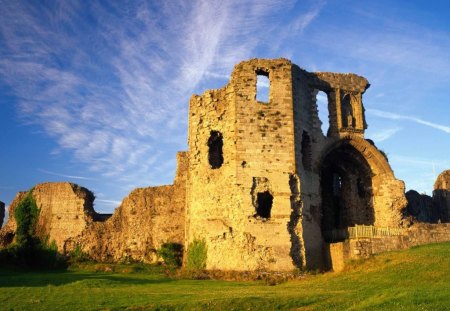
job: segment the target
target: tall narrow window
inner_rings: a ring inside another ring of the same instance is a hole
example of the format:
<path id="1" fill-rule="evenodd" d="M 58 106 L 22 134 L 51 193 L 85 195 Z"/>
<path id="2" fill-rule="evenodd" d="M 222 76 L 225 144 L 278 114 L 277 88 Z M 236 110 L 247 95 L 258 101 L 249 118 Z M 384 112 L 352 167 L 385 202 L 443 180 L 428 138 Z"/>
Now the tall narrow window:
<path id="1" fill-rule="evenodd" d="M 265 71 L 261 70 L 259 70 L 255 73 L 257 74 L 256 95 L 256 99 L 258 102 L 265 103 L 269 103 L 270 86 L 269 73 Z"/>
<path id="2" fill-rule="evenodd" d="M 222 134 L 218 131 L 211 131 L 210 136 L 207 143 L 209 150 L 208 157 L 209 163 L 212 169 L 216 169 L 221 167 L 224 160 L 222 147 L 223 149 L 223 139 Z"/>
<path id="3" fill-rule="evenodd" d="M 352 110 L 351 99 L 350 94 L 346 94 L 342 97 L 341 101 L 341 105 L 342 123 L 342 127 L 347 128 L 354 127 L 353 108 Z"/>
<path id="4" fill-rule="evenodd" d="M 321 122 L 321 129 L 324 136 L 327 136 L 328 131 L 330 126 L 329 121 L 328 95 L 324 92 L 319 90 L 316 96 L 316 101 L 318 113 L 318 116 Z"/>
<path id="5" fill-rule="evenodd" d="M 301 149 L 302 155 L 302 162 L 304 169 L 310 171 L 312 168 L 312 151 L 311 140 L 307 132 L 305 130 L 302 135 Z"/>

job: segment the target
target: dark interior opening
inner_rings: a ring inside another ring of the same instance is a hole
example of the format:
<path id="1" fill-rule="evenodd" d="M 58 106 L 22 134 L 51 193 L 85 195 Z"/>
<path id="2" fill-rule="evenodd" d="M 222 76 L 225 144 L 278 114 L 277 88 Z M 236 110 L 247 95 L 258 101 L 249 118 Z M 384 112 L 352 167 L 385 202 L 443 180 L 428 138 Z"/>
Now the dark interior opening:
<path id="1" fill-rule="evenodd" d="M 207 143 L 209 150 L 208 157 L 209 163 L 212 169 L 216 169 L 221 167 L 224 161 L 223 154 L 223 138 L 221 133 L 217 131 L 211 131 L 210 136 Z"/>
<path id="2" fill-rule="evenodd" d="M 322 205 L 322 230 L 323 236 L 326 242 L 336 242 L 345 240 L 346 236 L 345 232 L 349 226 L 360 225 L 373 225 L 375 216 L 373 207 L 372 172 L 369 165 L 360 152 L 353 148 L 351 145 L 344 144 L 329 153 L 323 160 L 320 174 Z"/>
<path id="3" fill-rule="evenodd" d="M 257 210 L 257 216 L 259 216 L 263 218 L 270 218 L 271 216 L 271 210 L 273 202 L 273 197 L 269 191 L 264 191 L 266 192 L 259 192 L 257 195 L 257 207 L 256 212 Z"/>
<path id="4" fill-rule="evenodd" d="M 301 149 L 302 151 L 302 162 L 304 169 L 310 171 L 312 168 L 312 151 L 311 140 L 307 132 L 305 130 L 302 135 Z"/>

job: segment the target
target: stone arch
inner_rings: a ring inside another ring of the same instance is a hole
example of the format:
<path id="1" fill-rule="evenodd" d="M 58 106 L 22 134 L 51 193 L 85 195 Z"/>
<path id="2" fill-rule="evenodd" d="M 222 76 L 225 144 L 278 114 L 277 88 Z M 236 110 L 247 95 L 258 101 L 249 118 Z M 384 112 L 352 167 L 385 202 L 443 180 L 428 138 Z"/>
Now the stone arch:
<path id="1" fill-rule="evenodd" d="M 358 224 L 381 226 L 398 227 L 401 220 L 401 211 L 406 205 L 406 200 L 404 194 L 404 183 L 396 179 L 390 166 L 383 154 L 373 145 L 363 138 L 348 135 L 341 139 L 332 143 L 325 148 L 322 154 L 318 170 L 321 175 L 322 214 L 331 208 L 338 209 L 343 207 L 344 212 L 335 211 L 323 217 L 322 226 L 322 231 L 337 229 L 343 229 L 347 226 Z M 334 198 L 326 193 L 333 190 L 330 185 L 332 178 L 331 173 L 336 173 L 342 180 L 342 187 L 347 187 L 345 191 L 351 194 L 351 198 L 343 201 L 347 205 L 350 199 L 360 204 L 362 201 L 365 211 L 361 213 L 351 207 L 336 206 L 337 202 L 330 202 Z M 334 225 L 334 227 L 329 224 L 333 215 L 340 217 Z M 355 166 L 356 170 L 350 167 Z"/>
<path id="2" fill-rule="evenodd" d="M 361 152 L 348 143 L 342 143 L 327 153 L 323 159 L 320 172 L 322 207 L 322 218 L 321 222 L 323 238 L 328 242 L 333 242 L 345 239 L 345 234 L 338 234 L 343 230 L 350 226 L 359 225 L 373 225 L 375 220 L 375 214 L 373 204 L 372 180 L 373 174 L 369 164 Z"/>
<path id="3" fill-rule="evenodd" d="M 392 170 L 386 158 L 377 148 L 364 138 L 349 135 L 343 137 L 339 140 L 332 143 L 326 147 L 322 153 L 321 159 L 320 163 L 322 163 L 324 158 L 328 153 L 337 148 L 344 145 L 349 145 L 359 151 L 368 163 L 374 175 L 385 175 L 390 178 L 395 178 Z"/>

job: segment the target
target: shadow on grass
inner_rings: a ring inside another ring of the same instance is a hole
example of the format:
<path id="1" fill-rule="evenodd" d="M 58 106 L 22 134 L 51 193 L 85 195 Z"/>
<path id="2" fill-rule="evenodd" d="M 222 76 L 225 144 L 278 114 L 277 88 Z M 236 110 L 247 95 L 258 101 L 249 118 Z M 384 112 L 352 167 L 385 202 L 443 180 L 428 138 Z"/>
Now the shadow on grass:
<path id="1" fill-rule="evenodd" d="M 146 276 L 141 274 L 141 278 L 135 277 L 131 277 L 121 274 L 116 274 L 88 272 L 54 271 L 39 272 L 33 271 L 7 271 L 3 269 L 0 269 L 0 288 L 13 287 L 37 287 L 50 286 L 73 285 L 96 288 L 101 287 L 110 287 L 128 285 L 138 285 L 159 284 L 172 282 L 173 280 L 162 276 L 157 278 L 153 275 Z"/>

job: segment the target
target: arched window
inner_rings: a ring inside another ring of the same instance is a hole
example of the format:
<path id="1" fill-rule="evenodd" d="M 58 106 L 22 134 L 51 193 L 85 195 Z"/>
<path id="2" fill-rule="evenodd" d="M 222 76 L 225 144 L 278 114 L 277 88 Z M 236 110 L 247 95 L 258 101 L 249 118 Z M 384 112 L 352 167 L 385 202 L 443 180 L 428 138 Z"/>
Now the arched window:
<path id="1" fill-rule="evenodd" d="M 321 126 L 322 134 L 325 136 L 327 136 L 329 128 L 330 128 L 329 119 L 328 96 L 326 93 L 322 91 L 318 91 L 316 95 L 316 103 L 318 112 L 318 116 L 321 122 Z"/>

